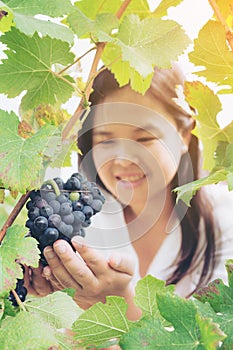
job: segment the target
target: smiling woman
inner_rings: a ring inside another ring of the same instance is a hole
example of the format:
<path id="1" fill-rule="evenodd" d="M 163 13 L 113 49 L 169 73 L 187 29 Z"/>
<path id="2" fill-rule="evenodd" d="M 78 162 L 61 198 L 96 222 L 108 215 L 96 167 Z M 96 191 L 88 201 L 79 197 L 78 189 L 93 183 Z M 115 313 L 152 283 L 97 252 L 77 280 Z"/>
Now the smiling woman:
<path id="1" fill-rule="evenodd" d="M 219 228 L 218 205 L 217 201 L 211 197 L 212 207 L 203 190 L 198 191 L 191 201 L 191 208 L 180 202 L 176 203 L 176 195 L 172 190 L 179 185 L 198 179 L 199 175 L 199 147 L 197 138 L 191 133 L 195 123 L 190 114 L 175 103 L 177 85 L 183 85 L 184 77 L 176 64 L 170 69 L 156 69 L 150 88 L 143 96 L 133 91 L 128 85 L 121 88 L 108 70 L 102 70 L 95 79 L 91 96 L 91 111 L 84 121 L 78 136 L 78 145 L 82 152 L 79 156 L 80 170 L 85 173 L 89 180 L 98 183 L 106 194 L 106 201 L 101 212 L 87 229 L 85 239 L 71 239 L 77 254 L 64 242 L 55 242 L 52 248 L 45 248 L 44 255 L 49 264 L 44 269 L 43 273 L 56 289 L 71 287 L 76 289 L 75 300 L 85 310 L 98 301 L 106 301 L 106 296 L 111 295 L 123 296 L 129 305 L 128 314 L 129 319 L 137 319 L 141 313 L 134 304 L 134 285 L 141 277 L 150 274 L 171 284 L 176 284 L 176 293 L 182 296 L 188 297 L 201 286 L 205 285 L 212 279 L 219 277 L 226 281 L 225 260 L 232 256 L 233 239 L 230 226 L 224 228 L 224 236 Z"/>

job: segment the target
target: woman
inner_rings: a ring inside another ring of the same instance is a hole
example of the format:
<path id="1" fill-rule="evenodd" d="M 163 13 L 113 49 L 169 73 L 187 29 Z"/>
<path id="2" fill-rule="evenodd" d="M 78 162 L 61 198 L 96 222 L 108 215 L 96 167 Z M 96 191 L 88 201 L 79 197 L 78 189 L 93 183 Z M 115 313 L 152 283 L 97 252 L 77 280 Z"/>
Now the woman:
<path id="1" fill-rule="evenodd" d="M 133 303 L 134 285 L 138 279 L 150 273 L 156 277 L 176 285 L 176 291 L 179 295 L 187 297 L 217 275 L 224 273 L 224 260 L 233 256 L 229 241 L 226 247 L 223 242 L 217 220 L 212 217 L 213 210 L 203 190 L 199 191 L 191 201 L 191 207 L 187 207 L 181 202 L 176 204 L 175 194 L 172 190 L 182 184 L 199 178 L 199 147 L 197 139 L 191 132 L 194 126 L 194 122 L 189 113 L 175 103 L 177 85 L 183 85 L 184 78 L 176 65 L 169 69 L 156 69 L 150 88 L 144 95 L 134 92 L 128 85 L 120 89 L 113 75 L 107 70 L 102 71 L 94 81 L 93 92 L 90 99 L 92 110 L 84 122 L 78 140 L 78 144 L 82 152 L 80 159 L 80 169 L 86 174 L 90 181 L 96 181 L 106 192 L 106 202 L 102 212 L 97 215 L 91 227 L 87 229 L 85 239 L 73 238 L 73 244 L 78 253 L 76 255 L 69 245 L 62 241 L 55 242 L 53 248 L 47 247 L 43 252 L 50 266 L 44 268 L 43 274 L 52 284 L 46 291 L 70 287 L 76 288 L 75 300 L 83 308 L 87 308 L 96 302 L 105 301 L 106 295 L 115 295 L 124 296 L 129 305 L 128 318 L 137 319 L 141 313 Z"/>

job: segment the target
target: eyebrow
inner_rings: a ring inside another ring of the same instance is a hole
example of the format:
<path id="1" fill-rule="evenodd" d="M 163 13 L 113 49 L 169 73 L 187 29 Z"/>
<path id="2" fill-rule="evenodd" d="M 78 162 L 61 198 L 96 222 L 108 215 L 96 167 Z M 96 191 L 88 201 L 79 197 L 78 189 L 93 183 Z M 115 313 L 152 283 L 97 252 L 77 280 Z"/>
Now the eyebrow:
<path id="1" fill-rule="evenodd" d="M 150 124 L 139 127 L 135 128 L 134 132 L 135 131 L 137 133 L 145 131 L 148 132 L 156 132 L 158 134 L 162 135 L 162 131 L 155 126 Z M 93 136 L 99 135 L 104 136 L 108 136 L 112 135 L 112 132 L 103 130 L 100 130 L 96 129 L 98 130 L 93 130 Z"/>

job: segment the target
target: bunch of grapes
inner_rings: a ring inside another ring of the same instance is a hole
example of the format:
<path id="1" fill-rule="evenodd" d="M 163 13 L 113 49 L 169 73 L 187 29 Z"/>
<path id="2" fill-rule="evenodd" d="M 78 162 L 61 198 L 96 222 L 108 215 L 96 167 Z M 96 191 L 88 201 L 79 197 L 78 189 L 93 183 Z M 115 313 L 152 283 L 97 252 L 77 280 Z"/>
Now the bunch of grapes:
<path id="1" fill-rule="evenodd" d="M 42 185 L 40 190 L 32 191 L 30 195 L 30 199 L 25 206 L 28 210 L 28 219 L 25 226 L 29 228 L 31 236 L 35 238 L 39 243 L 39 248 L 41 252 L 41 261 L 44 267 L 47 263 L 43 253 L 43 249 L 47 246 L 52 245 L 57 239 L 63 239 L 71 244 L 71 238 L 77 235 L 85 237 L 85 233 L 84 229 L 90 225 L 92 216 L 101 211 L 105 198 L 103 194 L 96 184 L 88 181 L 81 173 L 75 173 L 65 182 L 59 177 L 47 181 Z"/>

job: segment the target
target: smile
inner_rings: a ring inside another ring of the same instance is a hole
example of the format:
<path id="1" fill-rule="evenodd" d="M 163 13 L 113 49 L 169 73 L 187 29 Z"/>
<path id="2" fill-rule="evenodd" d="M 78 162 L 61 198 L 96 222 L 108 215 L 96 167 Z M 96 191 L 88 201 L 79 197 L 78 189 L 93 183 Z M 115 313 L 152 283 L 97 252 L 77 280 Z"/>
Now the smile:
<path id="1" fill-rule="evenodd" d="M 144 174 L 139 174 L 141 175 L 128 175 L 116 176 L 117 180 L 119 180 L 129 182 L 136 182 L 142 179 L 143 177 L 144 179 Z"/>

